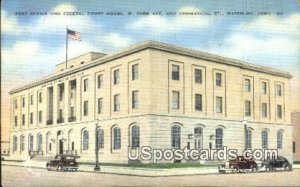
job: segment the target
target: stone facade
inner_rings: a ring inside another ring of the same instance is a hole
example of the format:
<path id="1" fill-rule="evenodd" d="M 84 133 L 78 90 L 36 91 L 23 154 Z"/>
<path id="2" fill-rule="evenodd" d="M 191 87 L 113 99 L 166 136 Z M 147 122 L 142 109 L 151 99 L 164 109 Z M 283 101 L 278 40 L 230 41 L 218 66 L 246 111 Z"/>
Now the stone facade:
<path id="1" fill-rule="evenodd" d="M 147 41 L 132 46 L 121 51 L 106 55 L 99 53 L 88 53 L 79 57 L 57 65 L 54 73 L 47 77 L 11 91 L 11 129 L 10 138 L 11 157 L 15 159 L 26 159 L 29 155 L 46 157 L 61 153 L 79 154 L 81 161 L 94 162 L 95 158 L 96 129 L 98 130 L 99 156 L 99 162 L 128 163 L 128 146 L 149 146 L 156 148 L 168 149 L 173 147 L 212 148 L 219 146 L 226 146 L 240 150 L 245 149 L 245 127 L 241 121 L 247 119 L 246 127 L 252 135 L 250 139 L 252 149 L 262 148 L 262 130 L 267 134 L 266 147 L 276 150 L 280 141 L 278 152 L 292 160 L 292 134 L 290 100 L 290 74 L 278 70 L 246 63 L 240 61 L 152 41 Z M 222 130 L 221 144 L 215 145 L 220 136 L 216 137 L 217 128 Z M 178 127 L 175 135 L 171 135 L 174 126 Z"/>

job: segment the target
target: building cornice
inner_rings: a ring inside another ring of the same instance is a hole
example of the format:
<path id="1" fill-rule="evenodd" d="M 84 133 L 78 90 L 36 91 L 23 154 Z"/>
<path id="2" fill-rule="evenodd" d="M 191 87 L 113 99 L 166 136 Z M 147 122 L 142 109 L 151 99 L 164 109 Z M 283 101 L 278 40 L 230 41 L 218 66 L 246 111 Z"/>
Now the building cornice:
<path id="1" fill-rule="evenodd" d="M 292 78 L 290 73 L 267 67 L 254 64 L 248 63 L 238 60 L 220 56 L 204 52 L 198 51 L 169 44 L 148 40 L 141 43 L 136 44 L 119 51 L 110 54 L 91 61 L 91 62 L 85 65 L 66 70 L 62 72 L 56 73 L 30 83 L 24 86 L 19 87 L 11 90 L 9 93 L 10 94 L 16 93 L 25 90 L 45 83 L 57 79 L 91 68 L 100 64 L 106 63 L 113 60 L 147 49 L 154 49 L 167 52 L 186 56 L 210 61 L 227 65 L 238 67 L 242 69 L 245 69 L 264 73 L 287 78 Z"/>

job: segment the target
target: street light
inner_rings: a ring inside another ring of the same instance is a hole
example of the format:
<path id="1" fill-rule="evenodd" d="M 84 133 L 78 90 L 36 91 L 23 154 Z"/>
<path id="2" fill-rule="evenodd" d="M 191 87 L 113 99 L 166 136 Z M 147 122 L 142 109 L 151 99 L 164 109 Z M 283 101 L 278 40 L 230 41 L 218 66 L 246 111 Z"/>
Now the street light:
<path id="1" fill-rule="evenodd" d="M 100 171 L 100 168 L 98 160 L 98 149 L 99 151 L 98 142 L 98 138 L 97 134 L 98 135 L 97 131 L 98 125 L 97 121 L 95 124 L 95 159 L 96 157 L 95 162 L 94 171 Z"/>
<path id="2" fill-rule="evenodd" d="M 242 122 L 242 123 L 244 126 L 244 135 L 245 149 L 247 149 L 247 124 L 248 122 L 246 118 L 244 118 Z"/>

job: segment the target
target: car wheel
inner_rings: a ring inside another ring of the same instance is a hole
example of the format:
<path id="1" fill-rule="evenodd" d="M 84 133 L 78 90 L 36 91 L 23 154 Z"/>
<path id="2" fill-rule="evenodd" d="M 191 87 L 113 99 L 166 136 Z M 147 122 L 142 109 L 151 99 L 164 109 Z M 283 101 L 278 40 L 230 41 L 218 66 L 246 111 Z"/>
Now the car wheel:
<path id="1" fill-rule="evenodd" d="M 49 165 L 47 165 L 47 170 L 50 171 L 51 170 L 51 166 Z"/>
<path id="2" fill-rule="evenodd" d="M 289 165 L 285 163 L 283 166 L 285 172 L 286 171 L 290 171 L 291 169 Z"/>
<path id="3" fill-rule="evenodd" d="M 252 173 L 253 172 L 257 172 L 257 167 L 252 165 L 251 168 Z"/>
<path id="4" fill-rule="evenodd" d="M 57 169 L 57 171 L 62 171 L 62 167 L 60 166 L 58 166 Z"/>
<path id="5" fill-rule="evenodd" d="M 266 166 L 266 170 L 267 172 L 271 172 L 273 170 L 271 166 Z"/>
<path id="6" fill-rule="evenodd" d="M 239 167 L 234 167 L 233 170 L 234 168 L 233 172 L 235 173 L 239 172 Z"/>

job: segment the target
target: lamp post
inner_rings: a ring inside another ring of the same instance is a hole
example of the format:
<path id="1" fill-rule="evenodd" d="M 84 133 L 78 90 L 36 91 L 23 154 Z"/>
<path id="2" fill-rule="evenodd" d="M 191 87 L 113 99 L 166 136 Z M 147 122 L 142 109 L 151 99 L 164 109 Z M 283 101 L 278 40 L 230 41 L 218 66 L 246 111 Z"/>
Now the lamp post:
<path id="1" fill-rule="evenodd" d="M 247 123 L 248 123 L 247 119 L 244 118 L 242 122 L 242 123 L 244 126 L 244 137 L 245 149 L 247 149 Z"/>
<path id="2" fill-rule="evenodd" d="M 98 149 L 99 151 L 98 142 L 98 138 L 97 134 L 98 135 L 97 131 L 98 125 L 97 121 L 95 124 L 95 162 L 94 171 L 100 171 L 100 168 L 98 160 Z"/>

